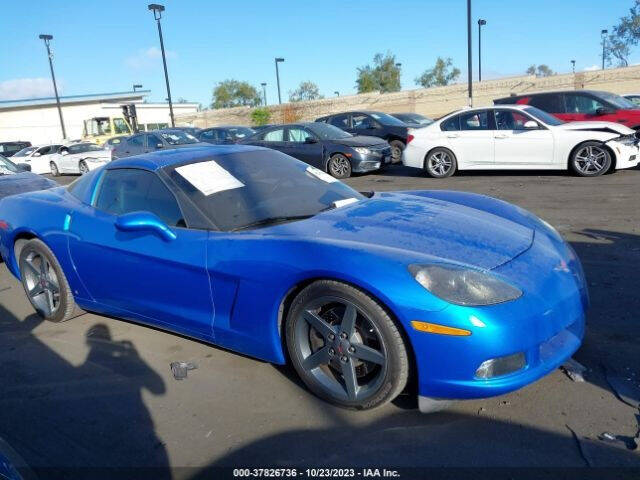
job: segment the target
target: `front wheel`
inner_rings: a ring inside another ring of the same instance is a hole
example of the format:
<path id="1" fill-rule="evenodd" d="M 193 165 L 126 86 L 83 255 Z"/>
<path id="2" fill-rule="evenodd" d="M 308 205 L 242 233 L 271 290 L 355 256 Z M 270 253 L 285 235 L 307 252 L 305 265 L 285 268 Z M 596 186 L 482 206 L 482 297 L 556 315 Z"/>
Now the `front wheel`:
<path id="1" fill-rule="evenodd" d="M 89 170 L 88 166 L 84 160 L 81 160 L 79 164 L 79 171 L 81 175 L 83 175 L 89 172 Z"/>
<path id="2" fill-rule="evenodd" d="M 328 170 L 331 175 L 336 178 L 341 179 L 350 177 L 352 171 L 351 164 L 348 158 L 341 154 L 335 154 L 329 159 L 328 166 Z"/>
<path id="3" fill-rule="evenodd" d="M 599 142 L 592 141 L 590 142 L 585 142 L 575 149 L 571 156 L 570 163 L 570 167 L 575 174 L 585 177 L 592 177 L 601 175 L 607 172 L 611 166 L 611 156 L 608 150 Z"/>
<path id="4" fill-rule="evenodd" d="M 56 163 L 55 162 L 51 162 L 50 164 L 51 174 L 52 176 L 57 177 L 60 175 L 59 170 Z"/>
<path id="5" fill-rule="evenodd" d="M 425 161 L 425 170 L 428 175 L 434 178 L 444 178 L 449 177 L 454 174 L 457 168 L 457 162 L 453 153 L 447 149 L 443 148 L 436 148 L 429 153 Z"/>
<path id="6" fill-rule="evenodd" d="M 406 146 L 405 143 L 399 140 L 393 140 L 389 143 L 391 147 L 392 163 L 399 163 L 402 158 L 402 153 Z"/>
<path id="7" fill-rule="evenodd" d="M 323 280 L 313 283 L 300 292 L 293 302 L 286 321 L 286 341 L 289 354 L 294 367 L 303 381 L 312 392 L 333 404 L 352 409 L 366 409 L 373 408 L 393 400 L 406 386 L 408 375 L 408 353 L 402 337 L 395 323 L 384 308 L 371 296 L 349 285 L 337 281 Z"/>

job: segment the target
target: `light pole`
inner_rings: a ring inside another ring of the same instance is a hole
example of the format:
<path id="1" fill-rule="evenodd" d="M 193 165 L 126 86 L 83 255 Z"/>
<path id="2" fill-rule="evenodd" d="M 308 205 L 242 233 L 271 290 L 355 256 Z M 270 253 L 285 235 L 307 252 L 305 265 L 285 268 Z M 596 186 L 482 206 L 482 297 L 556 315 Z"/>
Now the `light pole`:
<path id="1" fill-rule="evenodd" d="M 479 83 L 481 80 L 481 28 L 482 26 L 487 24 L 486 20 L 482 19 L 478 19 L 478 62 L 479 68 L 478 75 Z"/>
<path id="2" fill-rule="evenodd" d="M 46 46 L 52 79 L 56 101 L 59 116 L 63 139 L 66 139 L 66 133 L 60 101 L 58 93 L 52 61 L 53 55 L 50 48 L 50 42 L 53 38 L 52 35 L 46 34 L 40 34 L 39 38 L 43 40 Z"/>
<path id="3" fill-rule="evenodd" d="M 468 59 L 468 105 L 471 106 L 473 105 L 472 94 L 472 44 L 471 36 L 472 32 L 471 21 L 471 0 L 467 0 L 467 21 Z"/>
<path id="4" fill-rule="evenodd" d="M 162 33 L 161 24 L 160 20 L 162 16 L 162 12 L 166 9 L 163 5 L 157 4 L 149 4 L 148 7 L 149 10 L 153 11 L 154 17 L 157 23 L 160 42 L 165 77 L 167 92 L 167 97 L 169 105 L 171 123 L 172 127 L 175 127 L 175 123 L 173 111 L 171 95 L 168 75 L 166 59 Z"/>
<path id="5" fill-rule="evenodd" d="M 334 91 L 334 93 L 338 98 L 340 95 L 339 91 Z"/>
<path id="6" fill-rule="evenodd" d="M 133 92 L 136 92 L 139 87 L 140 89 L 144 86 L 141 84 L 134 84 L 133 87 Z"/>
<path id="7" fill-rule="evenodd" d="M 572 73 L 575 74 L 575 65 L 576 61 L 575 60 L 571 60 L 572 68 Z"/>
<path id="8" fill-rule="evenodd" d="M 606 69 L 605 68 L 605 53 L 606 39 L 606 35 L 609 31 L 606 29 L 602 29 L 601 31 L 602 45 L 602 70 Z"/>
<path id="9" fill-rule="evenodd" d="M 281 96 L 280 85 L 279 72 L 278 63 L 286 61 L 285 60 L 285 59 L 280 57 L 276 57 L 275 59 L 275 63 L 277 82 L 277 87 L 279 104 L 281 104 Z"/>
<path id="10" fill-rule="evenodd" d="M 266 108 L 267 104 L 266 89 L 267 82 L 262 82 L 261 84 L 263 91 L 263 99 L 264 105 Z"/>

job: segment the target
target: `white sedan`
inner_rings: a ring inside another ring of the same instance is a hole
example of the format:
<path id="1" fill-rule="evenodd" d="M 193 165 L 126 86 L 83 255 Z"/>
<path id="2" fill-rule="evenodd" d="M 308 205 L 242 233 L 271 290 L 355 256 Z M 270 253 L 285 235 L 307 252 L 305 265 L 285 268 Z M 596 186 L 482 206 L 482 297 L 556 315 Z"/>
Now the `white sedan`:
<path id="1" fill-rule="evenodd" d="M 53 176 L 58 176 L 61 174 L 84 174 L 109 162 L 112 158 L 111 151 L 93 143 L 78 143 L 63 146 L 59 149 L 58 153 L 49 158 L 50 171 Z"/>
<path id="2" fill-rule="evenodd" d="M 634 130 L 617 123 L 592 121 L 566 123 L 537 108 L 525 105 L 506 105 L 487 108 L 474 108 L 461 110 L 448 115 L 423 128 L 410 130 L 406 147 L 403 153 L 403 165 L 423 169 L 429 176 L 440 178 L 451 176 L 457 170 L 513 169 L 570 170 L 581 176 L 598 176 L 610 170 L 634 167 L 640 162 L 638 143 Z"/>
<path id="3" fill-rule="evenodd" d="M 50 173 L 50 158 L 58 152 L 58 149 L 62 146 L 59 144 L 53 144 L 49 145 L 35 146 L 25 148 L 14 155 L 16 163 L 25 163 L 31 165 L 31 173 L 40 174 Z"/>

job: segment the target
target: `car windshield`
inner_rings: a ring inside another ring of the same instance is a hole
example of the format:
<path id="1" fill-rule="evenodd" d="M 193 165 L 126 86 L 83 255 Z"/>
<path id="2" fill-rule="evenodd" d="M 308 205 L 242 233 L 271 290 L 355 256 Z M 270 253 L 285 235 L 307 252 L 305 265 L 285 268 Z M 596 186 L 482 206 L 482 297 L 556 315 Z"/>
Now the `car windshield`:
<path id="1" fill-rule="evenodd" d="M 525 112 L 537 119 L 548 125 L 555 126 L 563 124 L 565 122 L 552 115 L 537 108 L 529 106 L 524 109 Z"/>
<path id="2" fill-rule="evenodd" d="M 338 205 L 362 200 L 366 197 L 320 170 L 276 151 L 268 150 L 258 150 L 225 155 L 217 158 L 184 165 L 165 167 L 165 171 L 198 209 L 223 231 L 228 231 L 261 226 L 308 217 Z"/>
<path id="3" fill-rule="evenodd" d="M 18 169 L 15 164 L 2 155 L 0 155 L 0 175 L 4 175 L 17 173 Z"/>
<path id="4" fill-rule="evenodd" d="M 256 132 L 252 129 L 247 127 L 229 127 L 226 129 L 233 138 L 237 140 L 247 138 L 253 135 Z"/>
<path id="5" fill-rule="evenodd" d="M 371 117 L 372 117 L 384 125 L 391 126 L 405 126 L 405 124 L 400 120 L 392 116 L 385 113 L 379 112 L 374 113 L 370 113 Z"/>
<path id="6" fill-rule="evenodd" d="M 607 102 L 614 105 L 616 108 L 623 109 L 637 109 L 639 105 L 637 105 L 628 99 L 616 94 L 611 93 L 607 92 L 598 92 L 597 96 L 601 98 Z"/>
<path id="7" fill-rule="evenodd" d="M 26 147 L 28 148 L 24 148 L 13 155 L 15 157 L 25 157 L 29 155 L 37 149 L 37 147 Z"/>
<path id="8" fill-rule="evenodd" d="M 165 141 L 171 145 L 180 145 L 198 143 L 198 140 L 192 135 L 186 132 L 178 130 L 173 130 L 169 131 L 164 131 L 158 132 L 162 137 Z"/>
<path id="9" fill-rule="evenodd" d="M 329 140 L 342 139 L 352 137 L 352 135 L 344 131 L 339 128 L 329 124 L 317 122 L 306 126 L 310 130 L 320 138 L 324 140 Z"/>

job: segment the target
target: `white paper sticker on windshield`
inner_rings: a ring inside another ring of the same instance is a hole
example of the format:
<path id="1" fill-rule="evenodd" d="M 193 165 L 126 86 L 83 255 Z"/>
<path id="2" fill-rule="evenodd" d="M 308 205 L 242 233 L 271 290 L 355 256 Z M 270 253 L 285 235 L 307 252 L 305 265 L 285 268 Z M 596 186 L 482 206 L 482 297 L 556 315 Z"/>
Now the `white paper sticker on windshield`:
<path id="1" fill-rule="evenodd" d="M 334 208 L 339 208 L 350 204 L 358 202 L 358 198 L 348 198 L 346 199 L 338 200 L 332 203 L 336 207 Z"/>
<path id="2" fill-rule="evenodd" d="M 197 189 L 205 195 L 208 196 L 218 192 L 244 187 L 244 184 L 237 179 L 214 161 L 206 161 L 208 162 L 193 163 L 176 168 L 175 171 L 183 177 Z"/>
<path id="3" fill-rule="evenodd" d="M 319 179 L 328 183 L 332 183 L 338 181 L 337 179 L 319 169 L 316 168 L 312 166 L 310 166 L 305 170 L 309 173 L 313 175 Z"/>

